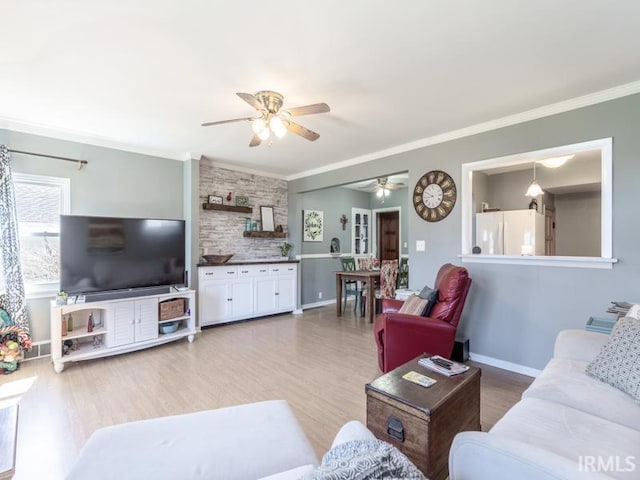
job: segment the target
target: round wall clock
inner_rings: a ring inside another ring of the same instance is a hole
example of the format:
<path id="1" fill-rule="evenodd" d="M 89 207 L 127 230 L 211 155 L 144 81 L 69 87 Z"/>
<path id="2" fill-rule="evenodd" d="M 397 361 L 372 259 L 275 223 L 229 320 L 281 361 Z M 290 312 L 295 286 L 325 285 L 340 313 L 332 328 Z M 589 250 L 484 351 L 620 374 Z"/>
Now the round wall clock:
<path id="1" fill-rule="evenodd" d="M 455 183 L 448 173 L 438 170 L 433 170 L 422 176 L 415 186 L 413 196 L 413 204 L 416 211 L 420 217 L 429 222 L 437 222 L 447 217 L 452 210 L 455 204 L 457 196 L 457 191 Z"/>

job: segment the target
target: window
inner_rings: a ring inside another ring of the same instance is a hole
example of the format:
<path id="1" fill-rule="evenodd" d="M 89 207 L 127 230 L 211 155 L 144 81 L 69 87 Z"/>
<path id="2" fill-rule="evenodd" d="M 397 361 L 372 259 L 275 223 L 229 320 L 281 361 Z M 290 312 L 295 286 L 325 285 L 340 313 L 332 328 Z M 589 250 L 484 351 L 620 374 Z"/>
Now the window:
<path id="1" fill-rule="evenodd" d="M 68 178 L 63 178 L 13 173 L 19 231 L 21 263 L 27 293 L 54 291 L 59 288 L 60 214 L 69 214 L 70 196 L 70 182 Z M 4 289 L 4 279 L 0 277 L 0 291 Z"/>
<path id="2" fill-rule="evenodd" d="M 586 142 L 469 163 L 462 165 L 461 199 L 462 209 L 462 248 L 461 257 L 463 262 L 582 267 L 589 268 L 610 268 L 618 261 L 612 257 L 612 138 L 605 138 Z M 525 230 L 513 228 L 515 220 L 506 216 L 530 209 L 537 210 L 542 218 L 542 226 L 529 224 Z M 546 193 L 534 201 L 524 193 L 534 177 Z M 499 217 L 504 210 L 504 220 L 496 222 L 484 216 Z M 580 206 L 584 211 L 575 211 L 576 199 L 580 200 Z M 503 242 L 501 247 L 492 248 L 494 242 Z M 514 248 L 506 248 L 508 239 Z M 478 228 L 481 214 L 482 230 Z M 493 221 L 488 228 L 485 220 Z M 576 218 L 584 219 L 576 225 Z M 517 231 L 526 232 L 518 237 Z M 539 229 L 543 235 L 537 239 Z M 530 241 L 535 234 L 536 242 Z M 487 237 L 486 232 L 495 233 Z M 534 166 L 538 167 L 536 177 Z"/>

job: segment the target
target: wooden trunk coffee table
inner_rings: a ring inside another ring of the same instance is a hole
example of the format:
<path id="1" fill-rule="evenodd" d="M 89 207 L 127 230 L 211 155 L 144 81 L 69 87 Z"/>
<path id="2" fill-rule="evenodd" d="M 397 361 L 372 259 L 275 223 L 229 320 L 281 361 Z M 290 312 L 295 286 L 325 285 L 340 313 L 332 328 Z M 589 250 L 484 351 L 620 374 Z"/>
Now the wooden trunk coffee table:
<path id="1" fill-rule="evenodd" d="M 430 480 L 444 480 L 448 474 L 448 454 L 454 436 L 461 431 L 480 430 L 480 368 L 470 367 L 467 372 L 451 377 L 439 374 L 420 365 L 418 359 L 429 355 L 425 354 L 368 383 L 365 388 L 367 399 L 367 426 L 376 437 L 392 444 L 405 454 Z M 438 381 L 427 389 L 401 377 L 409 371 L 415 371 Z"/>

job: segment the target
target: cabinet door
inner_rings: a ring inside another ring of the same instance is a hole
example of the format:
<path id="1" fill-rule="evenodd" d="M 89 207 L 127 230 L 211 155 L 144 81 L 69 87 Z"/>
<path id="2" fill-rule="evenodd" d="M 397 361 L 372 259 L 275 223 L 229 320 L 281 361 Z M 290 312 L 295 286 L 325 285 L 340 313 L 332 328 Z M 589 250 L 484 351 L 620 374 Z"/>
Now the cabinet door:
<path id="1" fill-rule="evenodd" d="M 220 323 L 231 319 L 230 308 L 231 298 L 229 284 L 225 281 L 210 281 L 201 283 L 199 291 L 200 299 L 200 325 L 203 326 Z"/>
<path id="2" fill-rule="evenodd" d="M 113 308 L 113 332 L 109 332 L 111 340 L 108 346 L 113 347 L 128 344 L 134 342 L 134 330 L 135 308 L 134 302 L 117 302 Z"/>
<path id="3" fill-rule="evenodd" d="M 158 300 L 154 298 L 136 302 L 135 308 L 136 312 L 135 325 L 134 329 L 135 333 L 134 338 L 136 342 L 153 339 L 158 337 Z"/>
<path id="4" fill-rule="evenodd" d="M 296 294 L 297 278 L 294 276 L 283 276 L 278 278 L 277 279 L 277 286 L 278 308 L 279 311 L 284 311 L 295 310 L 296 306 Z"/>
<path id="5" fill-rule="evenodd" d="M 277 308 L 276 283 L 273 278 L 267 277 L 255 279 L 255 296 L 256 306 L 255 313 L 258 315 L 262 315 L 274 312 Z"/>
<path id="6" fill-rule="evenodd" d="M 235 281 L 230 284 L 231 292 L 231 316 L 233 319 L 240 318 L 247 318 L 253 315 L 254 310 L 253 299 L 253 281 L 250 277 L 244 279 Z"/>

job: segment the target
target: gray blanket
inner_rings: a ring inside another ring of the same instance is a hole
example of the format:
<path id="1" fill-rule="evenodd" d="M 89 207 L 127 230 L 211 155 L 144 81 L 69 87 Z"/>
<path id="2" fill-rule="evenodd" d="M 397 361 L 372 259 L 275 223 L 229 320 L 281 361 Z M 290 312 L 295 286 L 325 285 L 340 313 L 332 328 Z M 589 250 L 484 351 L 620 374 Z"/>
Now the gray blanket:
<path id="1" fill-rule="evenodd" d="M 335 447 L 325 454 L 319 467 L 312 472 L 304 476 L 299 480 L 375 480 L 379 479 L 428 480 L 413 464 L 410 460 L 395 447 L 383 441 L 377 440 L 357 440 L 346 442 Z"/>

